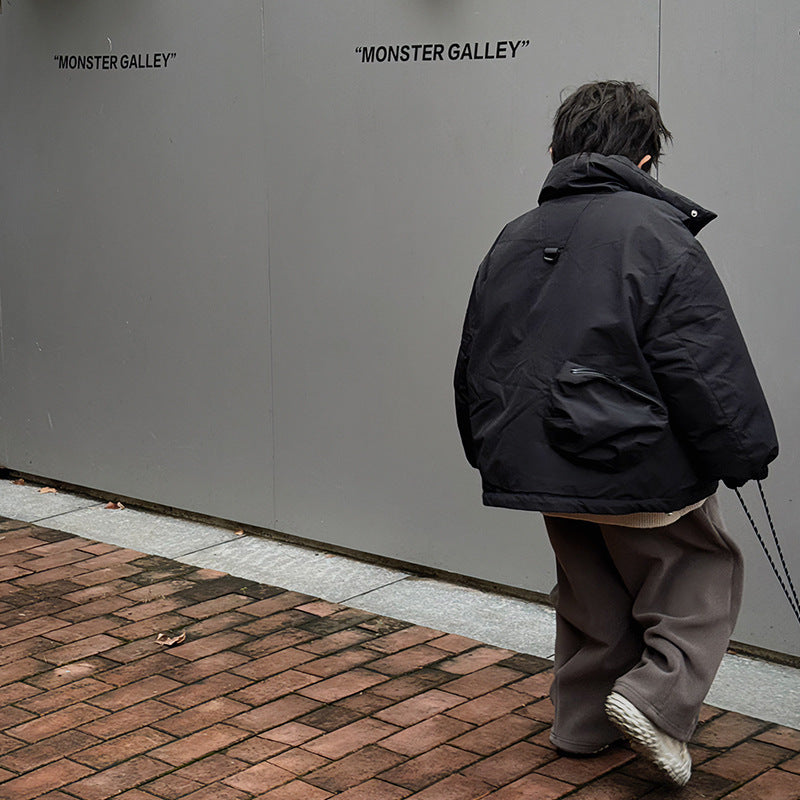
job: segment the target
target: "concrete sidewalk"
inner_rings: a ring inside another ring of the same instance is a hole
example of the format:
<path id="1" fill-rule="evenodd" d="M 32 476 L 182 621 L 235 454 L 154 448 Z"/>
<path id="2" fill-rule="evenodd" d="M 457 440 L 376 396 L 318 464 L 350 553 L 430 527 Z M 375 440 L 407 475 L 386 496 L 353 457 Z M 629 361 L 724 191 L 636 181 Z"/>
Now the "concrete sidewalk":
<path id="1" fill-rule="evenodd" d="M 667 797 L 793 800 L 800 797 L 800 732 L 784 725 L 707 706 L 692 745 L 696 772 L 682 792 L 662 787 L 649 767 L 623 746 L 597 759 L 560 758 L 548 743 L 550 662 L 544 658 L 317 597 L 319 593 L 290 591 L 189 563 L 41 525 L 7 519 L 0 522 L 0 794 L 1 800 L 104 800 L 113 796 L 128 800 L 290 800 L 419 798 L 426 800 L 589 798 L 614 800 Z M 126 515 L 91 503 L 97 528 L 119 529 Z M 187 635 L 185 641 L 166 647 L 155 640 L 158 633 Z M 175 549 L 180 547 L 163 529 L 180 522 L 161 518 L 158 536 Z M 46 495 L 33 502 L 70 503 L 68 496 Z M 335 573 L 338 558 L 318 554 Z"/>

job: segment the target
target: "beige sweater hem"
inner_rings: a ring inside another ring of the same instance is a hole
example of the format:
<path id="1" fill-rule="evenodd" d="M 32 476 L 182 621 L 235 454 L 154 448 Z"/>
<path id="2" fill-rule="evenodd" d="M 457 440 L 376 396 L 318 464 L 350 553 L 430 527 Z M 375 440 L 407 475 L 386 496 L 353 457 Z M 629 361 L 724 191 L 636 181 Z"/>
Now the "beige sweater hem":
<path id="1" fill-rule="evenodd" d="M 574 513 L 556 513 L 548 512 L 546 516 L 594 522 L 600 524 L 607 524 L 646 529 L 663 527 L 671 524 L 690 512 L 700 507 L 706 502 L 707 498 L 699 502 L 673 512 L 642 512 L 619 515 L 609 515 Z"/>

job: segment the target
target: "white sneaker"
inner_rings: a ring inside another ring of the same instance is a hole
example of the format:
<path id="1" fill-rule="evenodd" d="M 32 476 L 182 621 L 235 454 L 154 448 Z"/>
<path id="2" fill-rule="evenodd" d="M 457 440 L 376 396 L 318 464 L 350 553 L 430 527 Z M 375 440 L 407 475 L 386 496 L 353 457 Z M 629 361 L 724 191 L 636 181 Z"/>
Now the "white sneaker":
<path id="1" fill-rule="evenodd" d="M 605 708 L 607 716 L 623 733 L 636 751 L 642 754 L 679 786 L 683 786 L 688 783 L 691 773 L 691 758 L 686 744 L 670 736 L 658 728 L 637 709 L 633 704 L 620 694 L 612 692 L 606 700 Z"/>

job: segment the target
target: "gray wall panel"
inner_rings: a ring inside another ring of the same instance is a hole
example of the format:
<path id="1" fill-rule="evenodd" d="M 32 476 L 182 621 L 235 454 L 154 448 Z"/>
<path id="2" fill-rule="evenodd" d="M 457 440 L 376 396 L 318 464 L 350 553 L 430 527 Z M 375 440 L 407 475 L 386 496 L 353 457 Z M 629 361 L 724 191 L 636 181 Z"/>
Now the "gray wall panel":
<path id="1" fill-rule="evenodd" d="M 0 66 L 8 79 L 3 87 L 2 137 L 6 172 L 2 235 L 3 395 L 0 407 L 5 464 L 14 468 L 207 513 L 263 523 L 271 520 L 272 490 L 264 118 L 261 3 L 129 2 L 61 2 L 7 4 L 0 20 Z M 53 55 L 116 55 L 117 70 L 60 70 Z M 164 68 L 121 69 L 123 55 L 176 52 Z"/>
<path id="2" fill-rule="evenodd" d="M 661 94 L 662 110 L 676 140 L 660 174 L 664 181 L 716 211 L 720 216 L 700 236 L 725 282 L 775 417 L 782 452 L 765 486 L 785 543 L 785 554 L 794 573 L 800 575 L 800 548 L 796 534 L 795 506 L 800 496 L 800 476 L 796 467 L 800 450 L 800 372 L 797 368 L 800 318 L 797 313 L 798 282 L 797 255 L 800 250 L 800 167 L 795 157 L 800 101 L 800 7 L 792 0 L 774 0 L 753 4 L 708 0 L 698 15 L 698 5 L 688 0 L 665 0 L 663 12 Z M 726 519 L 747 557 L 745 600 L 736 638 L 785 652 L 800 654 L 796 622 L 733 494 L 724 490 Z M 749 486 L 746 495 L 758 507 L 758 494 Z M 762 511 L 761 528 L 769 535 Z"/>
<path id="3" fill-rule="evenodd" d="M 465 464 L 454 422 L 451 382 L 463 314 L 476 266 L 505 222 L 532 207 L 548 167 L 549 124 L 562 88 L 595 77 L 621 74 L 656 85 L 658 2 L 591 5 L 584 2 L 398 2 L 366 0 L 343 3 L 267 1 L 268 99 L 282 113 L 269 117 L 270 223 L 276 430 L 276 509 L 279 528 L 334 543 L 545 592 L 552 584 L 552 559 L 538 515 L 483 509 L 477 475 Z M 363 63 L 355 47 L 404 43 L 478 43 L 529 39 L 513 60 Z"/>

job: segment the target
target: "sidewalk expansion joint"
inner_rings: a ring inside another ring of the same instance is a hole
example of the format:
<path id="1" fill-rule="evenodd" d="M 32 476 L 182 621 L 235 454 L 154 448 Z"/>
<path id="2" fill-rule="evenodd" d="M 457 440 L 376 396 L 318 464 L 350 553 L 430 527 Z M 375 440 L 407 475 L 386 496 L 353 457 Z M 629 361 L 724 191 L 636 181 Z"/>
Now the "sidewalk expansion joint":
<path id="1" fill-rule="evenodd" d="M 100 503 L 95 504 L 65 511 L 55 514 L 27 521 L 27 524 L 32 525 L 37 525 L 42 522 L 55 519 L 82 511 L 91 509 L 104 507 L 104 503 L 100 502 Z"/>
<path id="2" fill-rule="evenodd" d="M 198 554 L 208 550 L 216 548 L 233 542 L 242 540 L 242 538 L 232 533 L 232 538 L 217 542 L 212 543 L 200 548 L 194 550 L 190 550 L 179 554 L 168 556 L 173 559 L 177 560 Z"/>
<path id="3" fill-rule="evenodd" d="M 354 600 L 384 589 L 413 577 L 414 576 L 405 575 L 401 577 L 381 585 L 343 599 L 337 602 L 342 604 L 346 604 L 350 603 Z"/>

